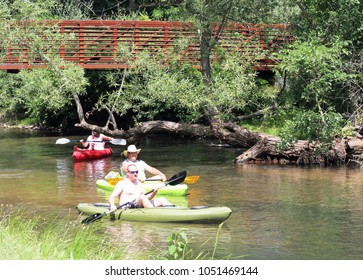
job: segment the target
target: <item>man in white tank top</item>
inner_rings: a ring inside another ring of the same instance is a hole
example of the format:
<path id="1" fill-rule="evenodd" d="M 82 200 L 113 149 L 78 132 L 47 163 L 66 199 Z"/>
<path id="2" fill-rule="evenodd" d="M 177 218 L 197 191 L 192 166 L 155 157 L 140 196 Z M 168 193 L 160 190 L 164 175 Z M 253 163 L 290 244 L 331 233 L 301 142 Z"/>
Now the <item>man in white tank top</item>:
<path id="1" fill-rule="evenodd" d="M 122 163 L 121 161 L 120 171 L 121 169 L 121 175 L 125 178 L 126 178 L 127 170 L 127 166 L 132 163 L 133 164 L 138 168 L 138 178 L 141 182 L 145 181 L 146 177 L 145 171 L 157 176 L 163 181 L 167 180 L 166 176 L 160 171 L 157 169 L 149 165 L 144 161 L 137 158 L 139 153 L 142 149 L 137 149 L 135 145 L 129 145 L 127 149 L 123 153 L 124 156 L 127 157 Z"/>

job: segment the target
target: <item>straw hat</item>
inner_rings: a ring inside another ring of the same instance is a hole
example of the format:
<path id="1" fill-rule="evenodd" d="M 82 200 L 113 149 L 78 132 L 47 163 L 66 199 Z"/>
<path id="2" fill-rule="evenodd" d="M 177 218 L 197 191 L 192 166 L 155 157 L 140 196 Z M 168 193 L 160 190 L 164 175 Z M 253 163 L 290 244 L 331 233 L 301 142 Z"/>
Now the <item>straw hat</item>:
<path id="1" fill-rule="evenodd" d="M 123 154 L 126 158 L 127 157 L 129 152 L 131 152 L 129 153 L 135 152 L 139 153 L 141 150 L 142 149 L 137 149 L 135 145 L 129 145 L 126 151 L 125 149 L 123 152 Z"/>

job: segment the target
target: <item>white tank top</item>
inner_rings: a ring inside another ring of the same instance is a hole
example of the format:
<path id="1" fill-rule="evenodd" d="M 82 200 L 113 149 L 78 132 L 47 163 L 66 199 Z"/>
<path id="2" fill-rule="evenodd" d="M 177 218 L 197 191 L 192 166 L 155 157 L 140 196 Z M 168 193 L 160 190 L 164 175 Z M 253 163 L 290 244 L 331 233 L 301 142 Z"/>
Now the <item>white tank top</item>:
<path id="1" fill-rule="evenodd" d="M 105 135 L 101 134 L 100 133 L 99 137 L 95 138 L 92 138 L 92 135 L 87 137 L 87 142 L 90 141 L 89 144 L 92 145 L 94 150 L 104 150 L 105 142 L 100 142 L 103 141 L 103 136 Z M 101 141 L 99 142 L 92 142 L 94 141 Z"/>

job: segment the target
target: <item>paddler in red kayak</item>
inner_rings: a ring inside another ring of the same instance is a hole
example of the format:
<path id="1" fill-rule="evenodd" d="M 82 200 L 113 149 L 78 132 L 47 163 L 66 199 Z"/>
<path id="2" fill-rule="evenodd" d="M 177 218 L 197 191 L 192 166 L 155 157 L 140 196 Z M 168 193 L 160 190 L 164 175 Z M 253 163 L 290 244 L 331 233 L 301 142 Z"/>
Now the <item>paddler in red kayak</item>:
<path id="1" fill-rule="evenodd" d="M 110 141 L 114 139 L 112 138 L 100 133 L 96 130 L 92 130 L 92 134 L 89 136 L 88 137 L 86 141 L 82 140 L 80 140 L 80 142 L 86 149 L 88 146 L 88 150 L 104 150 L 105 148 L 105 143 L 107 142 L 101 142 L 104 141 Z M 98 142 L 93 142 L 96 141 Z"/>

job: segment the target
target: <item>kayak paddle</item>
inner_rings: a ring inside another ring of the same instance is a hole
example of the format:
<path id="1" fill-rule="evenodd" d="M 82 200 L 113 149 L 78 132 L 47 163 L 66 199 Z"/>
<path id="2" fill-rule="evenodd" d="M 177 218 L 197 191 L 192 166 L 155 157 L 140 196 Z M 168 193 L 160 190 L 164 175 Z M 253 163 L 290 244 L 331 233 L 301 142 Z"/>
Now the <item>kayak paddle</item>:
<path id="1" fill-rule="evenodd" d="M 117 207 L 115 210 L 111 210 L 103 213 L 99 213 L 93 214 L 90 216 L 81 221 L 82 224 L 89 224 L 95 221 L 99 220 L 104 216 L 109 214 L 125 206 L 131 202 L 128 202 L 118 206 Z M 172 176 L 168 181 L 164 182 L 164 186 L 163 187 L 167 185 L 177 185 L 181 183 L 185 180 L 187 172 L 186 171 L 182 171 Z M 145 193 L 145 195 L 147 195 L 153 192 L 155 190 L 148 191 L 150 192 Z"/>
<path id="2" fill-rule="evenodd" d="M 197 182 L 199 180 L 200 176 L 186 176 L 185 180 L 182 182 L 188 184 L 193 184 Z M 115 185 L 120 181 L 124 179 L 121 177 L 119 178 L 111 178 L 106 180 L 110 183 L 110 184 Z M 155 179 L 149 178 L 151 179 L 146 179 L 145 182 L 162 182 L 161 179 Z"/>
<path id="3" fill-rule="evenodd" d="M 118 145 L 126 145 L 126 143 L 127 143 L 125 139 L 113 139 L 111 140 L 93 141 L 84 141 L 87 142 L 110 142 L 111 144 Z M 56 144 L 66 144 L 72 142 L 82 142 L 79 140 L 72 140 L 65 138 L 61 138 L 56 141 Z"/>

